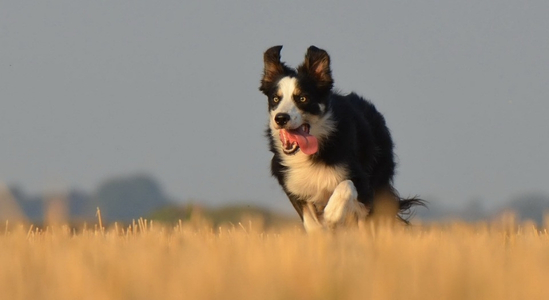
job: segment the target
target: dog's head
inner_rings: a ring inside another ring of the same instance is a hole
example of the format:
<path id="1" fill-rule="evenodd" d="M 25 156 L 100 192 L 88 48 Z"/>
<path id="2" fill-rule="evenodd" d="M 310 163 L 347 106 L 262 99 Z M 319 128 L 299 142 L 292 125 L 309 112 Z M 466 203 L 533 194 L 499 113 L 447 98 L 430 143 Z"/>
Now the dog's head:
<path id="1" fill-rule="evenodd" d="M 275 46 L 268 49 L 264 54 L 264 73 L 261 82 L 260 90 L 268 97 L 268 104 L 270 115 L 269 127 L 274 138 L 281 140 L 279 145 L 284 153 L 288 155 L 297 153 L 300 149 L 304 154 L 311 155 L 317 152 L 319 140 L 329 133 L 331 127 L 328 123 L 328 99 L 332 89 L 333 83 L 330 66 L 330 58 L 327 52 L 314 46 L 308 48 L 304 61 L 297 69 L 290 68 L 280 61 L 280 52 L 283 46 Z"/>

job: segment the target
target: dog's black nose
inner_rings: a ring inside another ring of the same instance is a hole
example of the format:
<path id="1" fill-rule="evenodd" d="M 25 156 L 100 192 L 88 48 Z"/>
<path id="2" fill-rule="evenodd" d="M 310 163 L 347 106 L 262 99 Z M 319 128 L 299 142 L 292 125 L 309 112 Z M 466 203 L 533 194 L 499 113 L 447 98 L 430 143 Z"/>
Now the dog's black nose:
<path id="1" fill-rule="evenodd" d="M 286 113 L 277 113 L 274 119 L 276 124 L 280 126 L 282 126 L 286 124 L 290 119 L 290 115 Z"/>

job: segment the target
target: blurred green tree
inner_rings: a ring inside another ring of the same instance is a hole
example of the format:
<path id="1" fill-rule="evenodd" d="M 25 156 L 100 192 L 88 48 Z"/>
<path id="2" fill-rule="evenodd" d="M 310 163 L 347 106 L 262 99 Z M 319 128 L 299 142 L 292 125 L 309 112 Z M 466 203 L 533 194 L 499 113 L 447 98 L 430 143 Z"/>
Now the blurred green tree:
<path id="1" fill-rule="evenodd" d="M 94 197 L 95 202 L 100 209 L 103 217 L 108 221 L 127 221 L 145 216 L 152 211 L 168 204 L 169 203 L 160 186 L 151 176 L 139 174 L 131 176 L 115 178 L 106 181 L 100 185 Z"/>

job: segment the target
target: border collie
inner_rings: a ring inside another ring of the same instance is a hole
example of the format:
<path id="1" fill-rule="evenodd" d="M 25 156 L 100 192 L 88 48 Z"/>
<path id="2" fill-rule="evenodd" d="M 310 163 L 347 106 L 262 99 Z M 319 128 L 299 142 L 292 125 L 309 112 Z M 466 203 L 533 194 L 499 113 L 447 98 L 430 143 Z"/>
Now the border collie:
<path id="1" fill-rule="evenodd" d="M 382 215 L 407 221 L 403 216 L 414 205 L 424 205 L 421 199 L 401 199 L 392 184 L 395 167 L 392 139 L 383 117 L 370 102 L 353 93 L 342 95 L 332 90 L 333 86 L 329 56 L 327 52 L 314 46 L 309 46 L 303 63 L 295 69 L 289 67 L 279 60 L 282 46 L 273 46 L 264 53 L 264 71 L 259 90 L 267 96 L 270 117 L 267 133 L 271 150 L 274 154 L 271 163 L 271 170 L 301 218 L 307 231 L 325 228 L 331 229 L 344 225 L 359 225 L 369 217 Z"/>

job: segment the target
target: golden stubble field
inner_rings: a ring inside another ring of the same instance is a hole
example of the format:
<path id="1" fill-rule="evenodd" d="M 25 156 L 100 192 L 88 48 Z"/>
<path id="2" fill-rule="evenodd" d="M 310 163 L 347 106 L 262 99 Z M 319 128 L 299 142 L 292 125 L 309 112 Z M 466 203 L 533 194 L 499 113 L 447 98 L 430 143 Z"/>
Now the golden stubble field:
<path id="1" fill-rule="evenodd" d="M 299 225 L 285 228 L 263 229 L 260 220 L 254 219 L 238 224 L 214 228 L 207 221 L 198 219 L 173 225 L 163 225 L 141 220 L 129 226 L 114 224 L 104 228 L 94 224 L 91 228 L 72 229 L 61 225 L 39 228 L 29 225 L 5 223 L 0 234 L 0 299 L 95 299 L 369 299 L 549 299 L 549 236 L 546 229 L 534 227 L 531 223 L 517 225 L 511 217 L 497 222 L 469 224 L 457 222 L 433 224 L 416 224 L 408 227 L 373 224 L 362 229 L 306 235 Z"/>

